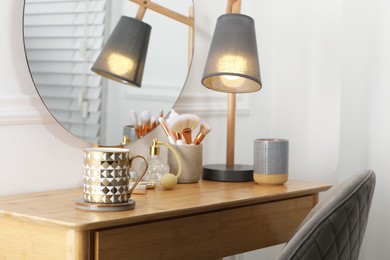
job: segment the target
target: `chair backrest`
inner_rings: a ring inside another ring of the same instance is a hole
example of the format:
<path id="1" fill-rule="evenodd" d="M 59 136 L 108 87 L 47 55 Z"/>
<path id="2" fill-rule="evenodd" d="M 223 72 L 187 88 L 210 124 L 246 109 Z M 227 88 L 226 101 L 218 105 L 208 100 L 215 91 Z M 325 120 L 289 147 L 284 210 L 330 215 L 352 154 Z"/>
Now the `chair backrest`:
<path id="1" fill-rule="evenodd" d="M 361 246 L 367 223 L 370 208 L 375 186 L 376 178 L 374 171 L 369 170 L 354 175 L 343 182 L 330 192 L 326 198 L 318 203 L 304 220 L 292 238 L 283 249 L 277 259 L 282 260 L 292 259 L 297 260 L 314 260 L 319 259 L 334 260 L 343 259 L 354 260 L 358 259 Z"/>

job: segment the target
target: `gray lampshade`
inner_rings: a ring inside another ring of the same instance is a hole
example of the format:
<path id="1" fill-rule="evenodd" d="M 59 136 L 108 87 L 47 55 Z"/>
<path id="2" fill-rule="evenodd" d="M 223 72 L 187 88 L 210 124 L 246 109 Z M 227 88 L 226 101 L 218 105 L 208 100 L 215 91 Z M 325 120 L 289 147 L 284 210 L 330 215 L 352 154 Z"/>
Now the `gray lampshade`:
<path id="1" fill-rule="evenodd" d="M 147 52 L 151 30 L 151 26 L 139 20 L 130 17 L 122 16 L 94 64 L 91 70 L 100 75 L 113 80 L 130 85 L 141 86 Z"/>
<path id="2" fill-rule="evenodd" d="M 261 81 L 255 30 L 254 21 L 251 17 L 245 15 L 233 13 L 235 14 L 226 14 L 219 17 L 217 23 L 214 33 L 209 52 L 202 80 L 202 84 L 208 88 L 218 91 L 232 93 L 245 93 L 257 91 L 261 89 Z"/>

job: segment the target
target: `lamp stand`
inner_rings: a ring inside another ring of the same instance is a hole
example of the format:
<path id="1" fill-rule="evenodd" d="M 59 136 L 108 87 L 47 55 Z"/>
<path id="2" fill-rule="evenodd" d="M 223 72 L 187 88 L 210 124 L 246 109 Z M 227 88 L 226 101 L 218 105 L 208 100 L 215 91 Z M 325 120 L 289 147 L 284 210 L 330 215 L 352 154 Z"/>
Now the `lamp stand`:
<path id="1" fill-rule="evenodd" d="M 228 93 L 228 99 L 227 122 L 227 137 L 226 160 L 226 164 L 217 164 L 207 165 L 203 166 L 203 179 L 218 181 L 235 182 L 242 182 L 253 181 L 253 166 L 250 165 L 234 164 L 235 133 L 236 102 L 236 93 Z"/>
<path id="2" fill-rule="evenodd" d="M 194 21 L 193 17 L 188 17 L 162 6 L 155 3 L 150 0 L 130 0 L 130 1 L 139 5 L 139 8 L 135 19 L 142 20 L 145 13 L 147 9 L 150 9 L 156 12 L 187 25 L 191 27 L 194 27 Z"/>
<path id="3" fill-rule="evenodd" d="M 226 166 L 229 167 L 233 167 L 234 165 L 235 149 L 235 128 L 236 106 L 236 94 L 234 93 L 228 93 L 228 100 L 227 121 L 227 142 L 226 155 Z"/>

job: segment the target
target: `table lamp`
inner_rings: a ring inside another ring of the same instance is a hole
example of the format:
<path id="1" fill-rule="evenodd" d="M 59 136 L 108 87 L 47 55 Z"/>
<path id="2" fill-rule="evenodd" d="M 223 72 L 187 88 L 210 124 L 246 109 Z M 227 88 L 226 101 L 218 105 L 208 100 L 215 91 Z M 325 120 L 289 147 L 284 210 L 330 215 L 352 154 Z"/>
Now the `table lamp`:
<path id="1" fill-rule="evenodd" d="M 262 86 L 261 82 L 254 21 L 251 17 L 237 13 L 227 13 L 218 18 L 210 48 L 202 80 L 202 84 L 206 87 L 213 90 L 228 93 L 227 128 L 227 137 L 226 164 L 212 164 L 203 166 L 203 179 L 221 181 L 253 181 L 253 165 L 234 164 L 235 125 L 236 101 L 236 93 L 248 93 L 260 90 Z"/>

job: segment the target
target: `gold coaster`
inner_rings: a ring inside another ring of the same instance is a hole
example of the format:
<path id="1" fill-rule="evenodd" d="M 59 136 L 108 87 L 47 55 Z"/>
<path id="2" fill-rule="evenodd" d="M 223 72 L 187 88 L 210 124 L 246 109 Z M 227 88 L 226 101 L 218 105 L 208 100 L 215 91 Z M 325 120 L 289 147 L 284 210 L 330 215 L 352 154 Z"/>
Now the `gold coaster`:
<path id="1" fill-rule="evenodd" d="M 77 209 L 88 211 L 110 212 L 117 211 L 122 211 L 131 210 L 135 208 L 135 201 L 131 199 L 128 200 L 128 202 L 120 203 L 110 203 L 112 204 L 106 203 L 108 204 L 100 203 L 93 203 L 84 201 L 84 199 L 80 199 L 75 201 L 75 205 Z"/>

